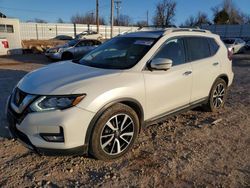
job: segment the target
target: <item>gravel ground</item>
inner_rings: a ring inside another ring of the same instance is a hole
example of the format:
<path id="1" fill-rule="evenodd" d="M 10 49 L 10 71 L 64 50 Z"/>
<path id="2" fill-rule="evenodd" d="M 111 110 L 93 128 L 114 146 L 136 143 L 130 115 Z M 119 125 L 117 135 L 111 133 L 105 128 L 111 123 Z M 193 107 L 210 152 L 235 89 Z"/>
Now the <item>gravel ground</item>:
<path id="1" fill-rule="evenodd" d="M 250 61 L 244 60 L 245 55 L 237 55 L 233 63 L 234 65 L 235 79 L 230 91 L 225 108 L 221 112 L 215 113 L 208 113 L 201 110 L 197 109 L 172 117 L 161 123 L 153 125 L 145 129 L 140 135 L 132 151 L 120 159 L 112 162 L 107 162 L 99 161 L 80 156 L 56 157 L 38 156 L 25 148 L 15 140 L 8 138 L 8 133 L 6 121 L 4 114 L 4 105 L 8 95 L 18 80 L 28 72 L 49 63 L 42 55 L 24 55 L 22 56 L 13 56 L 9 58 L 0 58 L 0 89 L 1 93 L 0 104 L 0 187 L 93 187 L 173 187 L 250 187 L 250 88 Z"/>

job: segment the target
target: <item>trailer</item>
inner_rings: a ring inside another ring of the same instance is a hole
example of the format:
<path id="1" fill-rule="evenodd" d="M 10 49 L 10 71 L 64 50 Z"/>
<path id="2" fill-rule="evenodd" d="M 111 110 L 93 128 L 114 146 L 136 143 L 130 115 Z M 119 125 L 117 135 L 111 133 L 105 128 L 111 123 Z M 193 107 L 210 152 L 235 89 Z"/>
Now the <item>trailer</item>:
<path id="1" fill-rule="evenodd" d="M 6 18 L 0 18 L 0 38 L 3 38 L 7 39 L 8 43 L 9 51 L 8 49 L 8 54 L 21 54 L 22 52 L 22 45 L 20 33 L 20 24 L 18 19 Z"/>

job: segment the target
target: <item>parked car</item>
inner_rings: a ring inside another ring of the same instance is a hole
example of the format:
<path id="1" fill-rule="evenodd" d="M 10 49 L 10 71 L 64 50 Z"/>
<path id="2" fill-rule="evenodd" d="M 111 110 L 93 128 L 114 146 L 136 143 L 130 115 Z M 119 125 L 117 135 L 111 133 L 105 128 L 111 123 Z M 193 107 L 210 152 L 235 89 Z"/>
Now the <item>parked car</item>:
<path id="1" fill-rule="evenodd" d="M 101 40 L 103 38 L 102 34 L 96 32 L 91 30 L 87 31 L 85 31 L 75 36 L 77 37 L 74 38 L 79 39 L 92 39 Z"/>
<path id="2" fill-rule="evenodd" d="M 9 44 L 6 38 L 0 38 L 0 55 L 7 55 L 9 50 Z"/>
<path id="3" fill-rule="evenodd" d="M 55 40 L 72 40 L 74 39 L 70 36 L 64 35 L 59 35 L 54 38 L 52 39 Z"/>
<path id="4" fill-rule="evenodd" d="M 167 30 L 130 33 L 116 37 L 106 42 L 86 55 L 79 61 L 66 61 L 49 65 L 26 75 L 15 87 L 8 100 L 7 115 L 9 123 L 9 128 L 13 136 L 18 138 L 28 147 L 42 154 L 87 153 L 100 160 L 110 160 L 120 157 L 130 150 L 142 128 L 172 114 L 198 106 L 202 106 L 209 111 L 219 111 L 224 106 L 229 87 L 232 83 L 234 75 L 232 71 L 232 62 L 227 49 L 221 40 L 219 36 L 205 30 L 172 28 Z"/>
<path id="5" fill-rule="evenodd" d="M 248 49 L 249 51 L 250 47 L 250 40 L 246 42 L 246 49 Z"/>
<path id="6" fill-rule="evenodd" d="M 55 48 L 51 48 L 46 51 L 45 55 L 49 58 L 55 60 L 65 60 L 76 59 L 81 57 L 87 53 L 94 49 L 101 44 L 101 42 L 97 40 L 89 40 L 91 39 L 86 40 L 82 40 L 74 39 L 76 40 L 72 40 L 67 43 L 63 45 L 57 46 Z"/>
<path id="7" fill-rule="evenodd" d="M 223 41 L 227 47 L 228 48 L 232 51 L 233 54 L 238 53 L 244 51 L 246 43 L 245 41 L 239 38 L 226 38 L 228 39 L 224 39 Z"/>

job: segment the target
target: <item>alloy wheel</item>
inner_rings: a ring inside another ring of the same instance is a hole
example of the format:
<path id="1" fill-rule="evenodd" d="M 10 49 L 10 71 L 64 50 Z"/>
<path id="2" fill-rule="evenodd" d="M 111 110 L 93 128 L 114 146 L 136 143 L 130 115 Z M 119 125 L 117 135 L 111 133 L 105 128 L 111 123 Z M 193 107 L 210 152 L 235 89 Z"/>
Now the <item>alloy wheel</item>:
<path id="1" fill-rule="evenodd" d="M 223 105 L 225 92 L 225 86 L 221 83 L 217 85 L 213 93 L 213 104 L 214 108 L 218 108 L 217 109 L 221 107 Z"/>
<path id="2" fill-rule="evenodd" d="M 130 145 L 134 135 L 134 123 L 132 119 L 129 115 L 125 114 L 116 114 L 109 119 L 104 126 L 101 132 L 100 142 L 102 150 L 107 154 L 110 155 L 117 155 L 121 153 Z"/>

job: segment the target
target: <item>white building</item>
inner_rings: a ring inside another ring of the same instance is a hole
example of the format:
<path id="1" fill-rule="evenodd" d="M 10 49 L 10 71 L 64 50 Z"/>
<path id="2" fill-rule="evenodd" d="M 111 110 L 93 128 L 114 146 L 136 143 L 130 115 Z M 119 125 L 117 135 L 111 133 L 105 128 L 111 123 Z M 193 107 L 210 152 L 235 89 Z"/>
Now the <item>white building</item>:
<path id="1" fill-rule="evenodd" d="M 5 38 L 7 39 L 9 44 L 10 54 L 18 54 L 22 53 L 22 46 L 20 34 L 20 24 L 18 19 L 6 18 L 0 18 L 0 36 L 1 38 Z"/>

